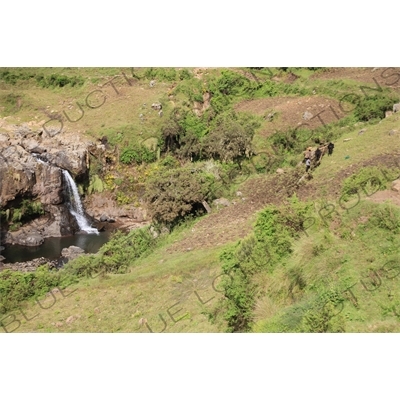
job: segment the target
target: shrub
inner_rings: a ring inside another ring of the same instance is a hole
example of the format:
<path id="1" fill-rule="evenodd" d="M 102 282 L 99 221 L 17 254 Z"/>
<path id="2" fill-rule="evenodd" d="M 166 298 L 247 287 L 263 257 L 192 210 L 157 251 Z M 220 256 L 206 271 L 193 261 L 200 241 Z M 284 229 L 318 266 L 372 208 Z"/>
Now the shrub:
<path id="1" fill-rule="evenodd" d="M 63 75 L 56 74 L 52 74 L 48 76 L 42 75 L 44 74 L 40 74 L 36 76 L 36 81 L 38 85 L 44 88 L 50 88 L 63 87 L 69 85 L 72 87 L 77 86 L 82 86 L 85 81 L 81 76 L 74 76 L 70 77 Z"/>
<path id="2" fill-rule="evenodd" d="M 23 199 L 18 208 L 13 208 L 12 213 L 11 221 L 15 223 L 19 222 L 23 223 L 43 214 L 44 214 L 44 210 L 42 204 L 38 201 L 34 201 L 27 199 Z"/>
<path id="3" fill-rule="evenodd" d="M 135 260 L 149 253 L 154 248 L 156 241 L 153 237 L 148 228 L 143 228 L 130 231 L 127 235 L 120 231 L 113 235 L 109 242 L 103 245 L 97 254 L 83 255 L 69 262 L 65 268 L 68 273 L 74 276 L 83 277 L 91 277 L 96 273 L 125 273 Z"/>
<path id="4" fill-rule="evenodd" d="M 63 271 L 52 271 L 46 265 L 37 268 L 35 272 L 15 272 L 10 270 L 6 270 L 0 273 L 0 313 L 3 314 L 19 306 L 22 301 L 32 298 L 37 298 L 45 294 L 57 286 L 64 288 L 72 283 L 77 282 L 74 278 L 70 276 Z"/>
<path id="5" fill-rule="evenodd" d="M 373 95 L 375 96 L 366 97 L 362 98 L 358 103 L 354 111 L 355 115 L 359 121 L 367 121 L 376 118 L 382 119 L 385 118 L 385 111 L 393 109 L 392 108 L 394 102 L 395 104 L 395 100 L 387 96 L 381 95 Z"/>
<path id="6" fill-rule="evenodd" d="M 134 162 L 137 164 L 154 162 L 157 158 L 156 152 L 152 151 L 143 145 L 135 145 L 137 146 L 132 146 L 125 148 L 122 152 L 120 156 L 120 161 L 125 164 L 131 164 Z"/>
<path id="7" fill-rule="evenodd" d="M 378 227 L 382 229 L 388 230 L 394 234 L 400 233 L 400 211 L 394 206 L 390 204 L 382 204 L 377 207 L 373 212 L 372 217 L 369 219 L 368 224 L 372 228 Z"/>
<path id="8" fill-rule="evenodd" d="M 202 157 L 217 159 L 223 162 L 232 162 L 240 164 L 243 159 L 248 158 L 253 154 L 252 141 L 255 131 L 260 125 L 257 120 L 244 114 L 238 114 L 231 112 L 217 117 L 210 132 L 203 142 L 203 150 Z"/>
<path id="9" fill-rule="evenodd" d="M 205 177 L 199 172 L 186 168 L 181 168 L 177 169 L 165 169 L 153 174 L 149 179 L 146 186 L 145 199 L 148 203 L 150 212 L 155 222 L 173 225 L 188 215 L 197 211 L 202 212 L 204 209 L 202 202 L 207 199 L 207 193 L 210 191 Z"/>
<path id="10" fill-rule="evenodd" d="M 354 174 L 344 180 L 341 191 L 342 199 L 346 201 L 353 195 L 358 193 L 362 194 L 371 195 L 377 191 L 386 189 L 386 184 L 398 177 L 398 171 L 394 169 L 371 167 L 364 167 Z"/>
<path id="11" fill-rule="evenodd" d="M 186 80 L 191 79 L 192 76 L 188 69 L 185 68 L 179 71 L 179 79 L 182 80 Z"/>

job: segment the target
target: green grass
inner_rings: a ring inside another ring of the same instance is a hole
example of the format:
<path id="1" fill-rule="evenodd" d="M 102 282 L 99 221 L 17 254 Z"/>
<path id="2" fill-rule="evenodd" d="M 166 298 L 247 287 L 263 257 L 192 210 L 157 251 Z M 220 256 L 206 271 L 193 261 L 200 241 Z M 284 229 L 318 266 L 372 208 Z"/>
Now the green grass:
<path id="1" fill-rule="evenodd" d="M 345 319 L 345 332 L 374 332 L 380 327 L 387 330 L 398 332 L 400 328 L 400 321 L 396 314 L 400 298 L 400 292 L 397 277 L 390 279 L 382 271 L 382 267 L 398 265 L 397 249 L 400 243 L 399 238 L 388 230 L 378 228 L 373 224 L 363 224 L 359 222 L 360 217 L 371 217 L 375 211 L 386 206 L 376 205 L 365 201 L 347 213 L 342 211 L 336 219 L 340 225 L 326 227 L 317 222 L 313 227 L 307 230 L 309 237 L 305 235 L 295 243 L 293 253 L 289 260 L 270 276 L 265 287 L 266 296 L 260 299 L 256 308 L 256 321 L 254 329 L 259 332 L 283 329 L 284 322 L 290 325 L 287 319 L 293 310 L 300 308 L 328 290 L 336 290 L 343 295 L 343 307 L 339 315 Z M 296 269 L 305 283 L 303 288 L 296 287 L 290 291 L 291 280 L 289 273 Z M 368 275 L 370 270 L 380 274 L 381 278 L 374 279 L 374 275 Z M 353 303 L 351 293 L 345 290 L 351 287 L 357 307 Z M 296 330 L 294 317 L 292 316 L 292 329 Z M 398 208 L 393 208 L 393 212 L 399 213 Z M 390 260 L 394 260 L 394 264 L 387 264 Z M 397 275 L 397 271 L 390 274 L 392 276 Z M 322 246 L 316 251 L 318 245 Z M 338 306 L 337 312 L 342 308 Z"/>

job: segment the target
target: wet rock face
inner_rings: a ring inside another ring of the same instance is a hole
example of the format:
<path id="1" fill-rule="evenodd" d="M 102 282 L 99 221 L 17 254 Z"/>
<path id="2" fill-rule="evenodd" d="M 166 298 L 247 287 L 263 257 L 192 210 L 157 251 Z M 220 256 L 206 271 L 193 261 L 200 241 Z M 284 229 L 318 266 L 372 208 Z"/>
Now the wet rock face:
<path id="1" fill-rule="evenodd" d="M 36 162 L 33 157 L 20 146 L 16 145 L 0 149 L 0 206 L 4 206 L 8 201 L 13 200 L 18 196 L 22 196 L 27 195 L 31 192 L 36 180 L 35 175 Z"/>
<path id="2" fill-rule="evenodd" d="M 88 173 L 89 163 L 88 147 L 94 145 L 89 142 L 81 142 L 79 136 L 71 134 L 67 137 L 60 135 L 54 137 L 44 134 L 42 130 L 34 131 L 27 127 L 18 127 L 14 126 L 7 131 L 0 131 L 0 207 L 6 209 L 12 205 L 18 207 L 19 202 L 24 199 L 32 199 L 41 203 L 46 215 L 24 226 L 18 231 L 7 233 L 5 243 L 16 243 L 29 246 L 34 246 L 42 243 L 44 237 L 70 235 L 78 230 L 76 221 L 70 214 L 65 203 L 64 181 L 61 168 L 67 170 L 75 177 L 84 176 Z"/>
<path id="3" fill-rule="evenodd" d="M 38 198 L 44 204 L 61 204 L 63 183 L 60 168 L 68 170 L 74 177 L 83 176 L 88 173 L 89 160 L 87 148 L 91 143 L 81 143 L 78 138 L 43 138 L 40 132 L 33 132 L 26 128 L 19 128 L 13 133 L 0 133 L 0 206 L 4 206 L 15 198 L 28 196 Z M 40 154 L 39 159 L 51 165 L 41 164 L 33 154 Z"/>
<path id="4" fill-rule="evenodd" d="M 47 205 L 57 205 L 63 203 L 63 183 L 61 170 L 59 168 L 51 166 L 52 165 L 38 164 L 36 171 L 36 182 L 32 189 L 33 196 L 38 197 L 41 203 Z"/>

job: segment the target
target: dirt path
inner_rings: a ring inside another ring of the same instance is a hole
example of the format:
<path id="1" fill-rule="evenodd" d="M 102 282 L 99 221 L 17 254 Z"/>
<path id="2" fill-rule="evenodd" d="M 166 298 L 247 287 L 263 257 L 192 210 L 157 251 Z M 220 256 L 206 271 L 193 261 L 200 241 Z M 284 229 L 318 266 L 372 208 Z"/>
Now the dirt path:
<path id="1" fill-rule="evenodd" d="M 209 248 L 231 242 L 247 236 L 252 230 L 252 224 L 256 218 L 256 212 L 261 210 L 268 204 L 281 204 L 293 193 L 293 189 L 287 189 L 293 185 L 291 184 L 295 179 L 291 174 L 276 174 L 272 175 L 260 175 L 245 182 L 240 189 L 242 195 L 236 199 L 233 199 L 230 205 L 218 211 L 216 210 L 202 219 L 194 226 L 189 234 L 182 240 L 172 245 L 167 251 L 170 253 L 186 251 L 203 248 Z"/>

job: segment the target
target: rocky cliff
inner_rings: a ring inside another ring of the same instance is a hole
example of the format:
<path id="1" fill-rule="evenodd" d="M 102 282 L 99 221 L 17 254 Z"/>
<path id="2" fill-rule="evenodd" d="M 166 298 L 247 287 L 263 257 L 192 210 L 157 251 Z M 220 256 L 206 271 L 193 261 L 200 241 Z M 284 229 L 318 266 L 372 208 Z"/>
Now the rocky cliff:
<path id="1" fill-rule="evenodd" d="M 69 134 L 68 136 L 61 134 L 53 136 L 48 132 L 40 128 L 35 130 L 27 126 L 3 126 L 0 132 L 0 209 L 4 211 L 11 208 L 17 208 L 22 200 L 26 199 L 40 203 L 44 213 L 40 218 L 36 218 L 21 229 L 5 233 L 3 223 L 3 242 L 8 243 L 16 243 L 26 245 L 37 245 L 42 243 L 44 237 L 65 235 L 74 233 L 77 229 L 75 220 L 70 216 L 65 202 L 64 183 L 61 169 L 67 170 L 77 179 L 84 179 L 88 172 L 89 164 L 88 147 L 94 144 L 88 141 L 81 141 L 78 135 Z M 9 212 L 5 218 L 11 218 Z"/>

